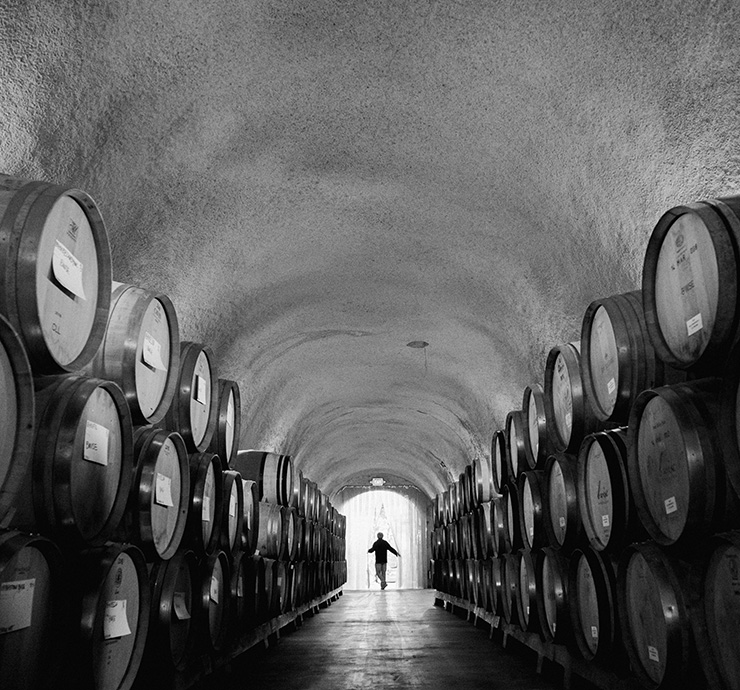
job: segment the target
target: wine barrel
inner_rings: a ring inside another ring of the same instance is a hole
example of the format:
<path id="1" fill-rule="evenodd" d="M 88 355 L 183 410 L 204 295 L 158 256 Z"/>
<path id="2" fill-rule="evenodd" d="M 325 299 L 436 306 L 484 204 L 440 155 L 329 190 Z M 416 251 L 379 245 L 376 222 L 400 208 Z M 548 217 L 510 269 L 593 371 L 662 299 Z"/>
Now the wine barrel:
<path id="1" fill-rule="evenodd" d="M 222 551 L 218 550 L 203 560 L 200 567 L 200 585 L 197 591 L 197 624 L 205 649 L 210 653 L 219 652 L 227 648 L 229 628 L 228 624 L 231 605 L 230 591 L 231 571 L 229 560 L 226 554 Z"/>
<path id="2" fill-rule="evenodd" d="M 15 505 L 19 500 L 26 501 L 31 488 L 31 475 L 33 444 L 35 429 L 35 403 L 30 365 L 20 338 L 7 320 L 0 316 L 0 526 L 11 524 L 16 510 Z"/>
<path id="3" fill-rule="evenodd" d="M 705 687 L 692 640 L 688 597 L 688 577 L 690 568 L 652 542 L 628 546 L 619 560 L 618 593 L 623 638 L 633 672 L 644 687 L 651 689 L 674 687 Z"/>
<path id="4" fill-rule="evenodd" d="M 664 362 L 678 369 L 694 369 L 707 374 L 721 371 L 728 352 L 737 335 L 740 312 L 738 308 L 738 274 L 737 257 L 740 246 L 740 221 L 737 216 L 739 199 L 733 198 L 703 201 L 671 208 L 658 221 L 650 237 L 644 259 L 642 279 L 642 294 L 647 331 L 657 354 Z"/>
<path id="5" fill-rule="evenodd" d="M 732 351 L 723 372 L 720 400 L 719 437 L 723 458 L 723 462 L 728 478 L 737 494 L 740 495 L 740 407 L 737 403 L 740 399 L 740 342 Z"/>
<path id="6" fill-rule="evenodd" d="M 95 377 L 116 382 L 124 392 L 135 424 L 156 424 L 163 419 L 172 402 L 179 373 L 180 341 L 178 321 L 174 306 L 167 296 L 135 286 L 114 282 L 112 286 L 111 304 L 103 342 L 95 355 L 85 368 L 85 373 Z"/>
<path id="7" fill-rule="evenodd" d="M 567 559 L 563 556 L 561 551 L 551 547 L 545 547 L 534 556 L 538 616 L 540 623 L 540 635 L 543 641 L 572 646 L 573 642 L 572 626 L 570 618 L 568 590 L 568 579 L 569 567 Z"/>
<path id="8" fill-rule="evenodd" d="M 0 532 L 0 663 L 3 690 L 50 690 L 57 687 L 63 661 L 68 655 L 69 630 L 72 626 L 69 574 L 61 553 L 53 542 L 41 536 L 29 536 L 16 531 Z"/>
<path id="9" fill-rule="evenodd" d="M 233 470 L 222 470 L 223 494 L 222 511 L 220 523 L 220 547 L 229 557 L 233 557 L 241 548 L 243 541 L 244 507 L 244 496 L 241 475 Z"/>
<path id="10" fill-rule="evenodd" d="M 525 438 L 527 434 L 523 412 L 516 410 L 508 413 L 506 418 L 505 427 L 505 431 L 508 451 L 507 458 L 507 473 L 510 480 L 516 482 L 521 471 L 527 468 L 525 448 Z"/>
<path id="11" fill-rule="evenodd" d="M 190 503 L 190 471 L 187 450 L 181 436 L 175 432 L 149 427 L 141 427 L 136 430 L 134 448 L 135 468 L 125 521 L 127 539 L 137 544 L 149 561 L 159 558 L 167 560 L 172 557 L 179 547 L 185 531 Z"/>
<path id="12" fill-rule="evenodd" d="M 252 480 L 246 480 L 242 478 L 243 492 L 244 521 L 243 528 L 243 541 L 242 548 L 248 555 L 252 555 L 257 547 L 257 543 L 259 532 L 259 493 L 257 483 Z"/>
<path id="13" fill-rule="evenodd" d="M 532 552 L 528 549 L 522 549 L 518 552 L 517 559 L 519 567 L 518 582 L 517 615 L 522 632 L 535 632 L 540 634 L 539 610 L 537 604 L 538 598 L 536 572 Z"/>
<path id="14" fill-rule="evenodd" d="M 495 527 L 493 521 L 493 501 L 488 501 L 480 504 L 477 514 L 478 544 L 480 557 L 485 560 L 497 555 L 497 549 L 494 543 L 495 531 Z"/>
<path id="15" fill-rule="evenodd" d="M 615 564 L 607 556 L 588 547 L 573 550 L 570 560 L 568 582 L 571 620 L 576 650 L 587 661 L 607 661 L 615 649 L 618 636 L 618 624 L 616 602 L 616 575 Z"/>
<path id="16" fill-rule="evenodd" d="M 216 405 L 216 428 L 209 447 L 210 451 L 220 455 L 225 466 L 231 466 L 237 454 L 241 429 L 241 401 L 239 385 L 235 381 L 223 379 L 218 379 L 218 393 Z"/>
<path id="17" fill-rule="evenodd" d="M 294 478 L 293 465 L 290 456 L 263 451 L 245 450 L 239 450 L 233 464 L 233 469 L 239 471 L 243 478 L 256 481 L 260 491 L 260 500 L 268 503 L 289 506 L 294 493 Z M 323 507 L 317 505 L 315 521 L 320 522 L 325 522 L 326 518 L 325 496 L 323 502 Z M 322 496 L 318 496 L 318 504 L 322 503 Z"/>
<path id="18" fill-rule="evenodd" d="M 581 332 L 581 359 L 584 389 L 594 415 L 603 422 L 626 424 L 633 401 L 641 391 L 661 385 L 663 369 L 660 365 L 647 332 L 642 304 L 642 296 L 639 290 L 592 301 L 584 315 Z"/>
<path id="19" fill-rule="evenodd" d="M 282 548 L 282 536 L 283 534 L 281 506 L 274 504 L 260 501 L 259 506 L 259 532 L 256 552 L 263 557 L 269 559 L 277 560 L 281 554 Z"/>
<path id="20" fill-rule="evenodd" d="M 171 405 L 163 421 L 163 427 L 179 432 L 185 441 L 190 453 L 206 451 L 216 430 L 218 407 L 216 403 L 217 381 L 215 360 L 210 349 L 194 342 L 184 341 L 180 343 L 180 366 L 175 390 Z"/>
<path id="21" fill-rule="evenodd" d="M 526 463 L 529 469 L 541 468 L 546 460 L 550 449 L 550 443 L 546 410 L 544 388 L 538 383 L 527 386 L 524 390 L 522 411 L 524 418 L 524 446 Z"/>
<path id="22" fill-rule="evenodd" d="M 503 488 L 501 505 L 502 509 L 503 531 L 503 547 L 502 551 L 506 553 L 515 553 L 522 547 L 523 543 L 519 517 L 521 508 L 519 502 L 518 489 L 516 483 L 509 483 Z"/>
<path id="23" fill-rule="evenodd" d="M 725 525 L 727 487 L 717 425 L 719 417 L 719 379 L 703 379 L 689 383 L 662 387 L 642 392 L 635 402 L 630 417 L 628 444 L 628 472 L 630 487 L 640 519 L 652 539 L 663 545 L 675 544 L 680 540 L 709 534 Z"/>
<path id="24" fill-rule="evenodd" d="M 150 612 L 150 592 L 144 556 L 136 546 L 109 543 L 105 546 L 81 552 L 77 577 L 82 590 L 81 629 L 79 654 L 74 665 L 74 671 L 80 676 L 67 687 L 90 688 L 97 690 L 127 690 L 132 687 L 140 667 L 148 632 Z"/>
<path id="25" fill-rule="evenodd" d="M 473 488 L 474 502 L 477 506 L 483 504 L 491 500 L 495 494 L 493 483 L 492 469 L 490 457 L 483 455 L 477 455 L 473 463 L 473 472 L 474 484 Z"/>
<path id="26" fill-rule="evenodd" d="M 171 679 L 175 671 L 184 671 L 195 649 L 197 634 L 197 627 L 194 619 L 196 610 L 200 581 L 197 557 L 192 550 L 181 550 L 167 560 L 157 560 L 152 564 L 150 573 L 151 605 L 148 631 L 143 666 L 147 671 Z"/>
<path id="27" fill-rule="evenodd" d="M 544 503 L 544 524 L 548 545 L 568 553 L 574 549 L 581 539 L 582 525 L 577 490 L 577 459 L 573 455 L 558 453 L 549 457 L 545 464 L 543 497 Z"/>
<path id="28" fill-rule="evenodd" d="M 281 539 L 280 560 L 285 561 L 290 561 L 295 560 L 298 546 L 297 535 L 297 512 L 295 508 L 291 507 L 281 506 Z"/>
<path id="29" fill-rule="evenodd" d="M 498 430 L 493 433 L 491 448 L 492 468 L 492 478 L 493 488 L 496 493 L 500 494 L 502 486 L 508 481 L 508 475 L 507 471 L 508 465 L 507 460 L 508 454 L 508 450 L 506 446 L 506 435 L 504 430 Z"/>
<path id="30" fill-rule="evenodd" d="M 199 556 L 213 554 L 219 543 L 220 522 L 223 510 L 223 496 L 222 465 L 219 457 L 211 453 L 195 453 L 189 457 L 190 475 L 190 501 L 184 543 L 192 547 Z"/>
<path id="31" fill-rule="evenodd" d="M 700 659 L 710 686 L 719 690 L 740 690 L 740 530 L 716 535 L 708 543 L 709 555 L 701 572 L 700 590 L 701 594 L 700 610 L 701 616 L 695 616 L 696 609 L 691 609 L 692 629 L 695 633 Z M 695 617 L 698 625 L 694 624 Z"/>
<path id="32" fill-rule="evenodd" d="M 493 597 L 491 604 L 492 612 L 497 616 L 503 617 L 503 600 L 505 583 L 504 582 L 505 558 L 503 555 L 491 560 Z"/>
<path id="33" fill-rule="evenodd" d="M 82 545 L 97 546 L 112 538 L 123 516 L 131 486 L 133 465 L 133 431 L 129 409 L 121 390 L 116 383 L 73 375 L 46 380 L 47 386 L 36 393 L 36 406 L 39 413 L 37 434 L 34 449 L 33 516 L 30 523 L 51 531 L 60 539 Z M 20 524 L 28 524 L 30 501 L 25 501 L 26 507 L 15 514 Z"/>
<path id="34" fill-rule="evenodd" d="M 647 534 L 639 521 L 629 487 L 627 468 L 627 429 L 593 433 L 585 438 L 580 448 L 577 463 L 577 488 L 584 532 L 592 548 L 598 551 L 609 551 L 618 555 L 629 542 L 647 540 Z"/>
<path id="35" fill-rule="evenodd" d="M 450 512 L 451 518 L 450 522 L 455 522 L 459 518 L 461 514 L 459 496 L 459 487 L 457 483 L 454 482 L 449 485 L 450 505 Z"/>
<path id="36" fill-rule="evenodd" d="M 49 375 L 78 371 L 88 363 L 100 346 L 106 326 L 111 295 L 111 260 L 109 243 L 103 219 L 95 202 L 87 193 L 76 189 L 0 175 L 0 313 L 4 314 L 22 339 L 35 375 Z"/>
<path id="37" fill-rule="evenodd" d="M 544 513 L 544 473 L 540 470 L 529 470 L 521 473 L 517 485 L 519 509 L 519 528 L 524 548 L 529 549 L 539 549 L 547 543 L 547 537 L 544 525 L 545 518 Z"/>
<path id="38" fill-rule="evenodd" d="M 583 384 L 581 368 L 580 343 L 569 343 L 553 347 L 548 354 L 545 371 L 545 396 L 546 414 L 551 434 L 552 449 L 556 452 L 564 452 L 573 453 L 577 451 L 583 437 L 596 429 L 596 421 L 591 410 Z"/>
<path id="39" fill-rule="evenodd" d="M 254 620 L 255 626 L 268 620 L 270 615 L 268 597 L 268 583 L 266 575 L 266 560 L 258 554 L 254 554 L 251 559 L 253 565 L 254 581 L 254 600 L 255 616 Z M 269 586 L 273 585 L 270 580 Z M 271 591 L 269 596 L 271 597 Z"/>
<path id="40" fill-rule="evenodd" d="M 518 608 L 518 600 L 520 596 L 519 573 L 519 555 L 516 553 L 508 553 L 503 556 L 502 569 L 502 618 L 507 624 L 514 625 L 519 625 Z"/>

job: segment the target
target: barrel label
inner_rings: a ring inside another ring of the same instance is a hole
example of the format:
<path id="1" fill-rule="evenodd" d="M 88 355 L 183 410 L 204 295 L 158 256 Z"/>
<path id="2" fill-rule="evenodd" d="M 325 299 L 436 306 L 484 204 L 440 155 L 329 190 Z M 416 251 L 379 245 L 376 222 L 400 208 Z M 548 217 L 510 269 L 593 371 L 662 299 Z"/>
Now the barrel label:
<path id="1" fill-rule="evenodd" d="M 202 502 L 202 520 L 210 523 L 210 496 L 204 495 Z"/>
<path id="2" fill-rule="evenodd" d="M 229 428 L 233 430 L 234 424 L 235 413 L 234 406 L 234 401 L 233 394 L 230 394 L 227 405 L 226 423 Z"/>
<path id="3" fill-rule="evenodd" d="M 205 405 L 207 404 L 207 388 L 206 379 L 200 376 L 201 375 L 196 375 L 195 380 L 195 400 L 199 403 Z"/>
<path id="4" fill-rule="evenodd" d="M 598 628 L 595 626 L 591 626 L 591 636 L 593 639 L 597 639 L 598 637 Z"/>
<path id="5" fill-rule="evenodd" d="M 156 472 L 155 491 L 155 500 L 157 504 L 167 507 L 173 507 L 174 505 L 172 498 L 171 486 L 172 480 L 169 476 Z"/>
<path id="6" fill-rule="evenodd" d="M 237 496 L 232 492 L 229 502 L 229 516 L 234 518 L 237 514 Z"/>
<path id="7" fill-rule="evenodd" d="M 677 511 L 678 508 L 675 496 L 669 498 L 664 501 L 665 509 L 666 514 L 670 514 Z"/>
<path id="8" fill-rule="evenodd" d="M 566 519 L 564 516 L 560 516 L 559 519 L 559 524 L 561 528 L 565 528 L 566 524 Z"/>
<path id="9" fill-rule="evenodd" d="M 86 298 L 84 293 L 83 280 L 83 264 L 71 253 L 68 248 L 57 239 L 52 256 L 52 267 L 54 278 L 67 290 L 84 301 Z"/>
<path id="10" fill-rule="evenodd" d="M 153 369 L 163 371 L 167 369 L 162 360 L 161 353 L 161 345 L 149 332 L 145 332 L 144 342 L 142 350 L 142 356 L 144 363 Z"/>
<path id="11" fill-rule="evenodd" d="M 210 598 L 214 603 L 219 604 L 219 581 L 216 576 L 212 576 L 210 582 L 210 590 L 209 594 Z"/>
<path id="12" fill-rule="evenodd" d="M 608 382 L 607 385 L 607 389 L 609 394 L 611 395 L 616 389 L 616 383 L 615 378 L 611 378 Z"/>
<path id="13" fill-rule="evenodd" d="M 106 605 L 106 608 L 103 625 L 103 636 L 105 640 L 123 637 L 131 634 L 131 632 L 127 618 L 127 600 L 109 600 Z"/>
<path id="14" fill-rule="evenodd" d="M 686 323 L 688 335 L 690 336 L 702 330 L 703 329 L 702 314 L 698 313 L 687 321 Z"/>
<path id="15" fill-rule="evenodd" d="M 191 615 L 188 609 L 185 592 L 175 591 L 173 599 L 173 604 L 176 616 L 180 620 L 187 620 L 191 618 Z"/>
<path id="16" fill-rule="evenodd" d="M 84 459 L 90 462 L 106 466 L 108 463 L 108 454 L 109 430 L 105 427 L 87 419 L 86 426 L 84 448 Z"/>
<path id="17" fill-rule="evenodd" d="M 609 527 L 610 523 L 610 518 L 608 514 L 603 514 L 601 520 L 602 518 L 602 526 L 606 528 L 607 527 Z"/>
<path id="18" fill-rule="evenodd" d="M 657 648 L 654 647 L 649 645 L 648 648 L 648 656 L 650 660 L 659 663 L 659 654 Z"/>
<path id="19" fill-rule="evenodd" d="M 35 588 L 35 578 L 11 581 L 0 584 L 0 635 L 30 627 L 32 618 L 33 600 Z"/>

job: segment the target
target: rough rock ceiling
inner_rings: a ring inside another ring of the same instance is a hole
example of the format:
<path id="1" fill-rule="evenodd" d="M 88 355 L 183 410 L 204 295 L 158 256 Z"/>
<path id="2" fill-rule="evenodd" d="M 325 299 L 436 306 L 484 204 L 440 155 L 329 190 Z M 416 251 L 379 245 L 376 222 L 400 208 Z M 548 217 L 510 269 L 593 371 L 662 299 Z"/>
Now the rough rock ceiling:
<path id="1" fill-rule="evenodd" d="M 552 346 L 578 338 L 582 314 L 593 299 L 639 287 L 645 245 L 658 216 L 675 204 L 739 191 L 740 4 L 729 1 L 584 1 L 258 0 L 89 3 L 43 0 L 0 3 L 0 171 L 77 186 L 92 194 L 103 210 L 112 245 L 114 279 L 165 292 L 176 304 L 183 339 L 204 343 L 215 351 L 221 377 L 238 380 L 243 395 L 242 446 L 293 454 L 296 465 L 328 494 L 376 474 L 415 484 L 432 497 L 478 454 L 489 454 L 491 434 L 520 403 L 524 386 L 543 380 L 545 357 Z M 412 340 L 429 342 L 426 348 L 406 347 Z"/>

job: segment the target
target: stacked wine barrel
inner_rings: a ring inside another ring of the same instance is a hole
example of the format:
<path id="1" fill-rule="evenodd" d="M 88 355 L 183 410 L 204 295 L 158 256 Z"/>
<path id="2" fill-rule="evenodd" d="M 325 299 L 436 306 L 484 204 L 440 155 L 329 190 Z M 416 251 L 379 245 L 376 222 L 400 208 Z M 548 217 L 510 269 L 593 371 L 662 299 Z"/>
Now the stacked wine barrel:
<path id="1" fill-rule="evenodd" d="M 508 627 L 547 644 L 563 644 L 572 656 L 604 669 L 605 678 L 628 675 L 644 688 L 701 688 L 740 690 L 740 286 L 740 197 L 710 200 L 669 209 L 655 225 L 645 254 L 642 289 L 594 300 L 583 315 L 580 339 L 552 347 L 545 361 L 543 382 L 525 387 L 522 408 L 509 412 L 504 427 L 493 433 L 490 461 L 475 461 L 435 502 L 435 526 L 432 540 L 434 587 L 500 617 Z M 485 488 L 476 490 L 479 464 L 487 465 Z"/>
<path id="2" fill-rule="evenodd" d="M 261 509 L 273 494 L 262 492 L 273 466 L 251 473 L 238 471 L 241 407 L 238 383 L 218 377 L 213 353 L 203 343 L 181 342 L 176 309 L 168 297 L 138 286 L 113 282 L 108 237 L 100 212 L 92 197 L 80 190 L 0 175 L 0 685 L 5 689 L 67 687 L 119 690 L 187 676 L 240 651 L 246 634 L 264 622 L 340 587 L 346 581 L 345 522 L 315 485 L 294 472 L 290 456 L 275 455 L 286 481 L 277 522 Z M 261 553 L 276 541 L 278 552 Z"/>

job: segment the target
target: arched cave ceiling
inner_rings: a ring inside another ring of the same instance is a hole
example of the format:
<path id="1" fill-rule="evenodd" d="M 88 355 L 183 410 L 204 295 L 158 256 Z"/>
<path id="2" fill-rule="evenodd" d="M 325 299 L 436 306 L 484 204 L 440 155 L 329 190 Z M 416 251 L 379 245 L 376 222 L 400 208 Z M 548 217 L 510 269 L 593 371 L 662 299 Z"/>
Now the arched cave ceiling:
<path id="1" fill-rule="evenodd" d="M 262 0 L 81 3 L 68 0 L 0 3 L 0 171 L 72 185 L 88 191 L 101 207 L 111 241 L 114 279 L 166 293 L 177 306 L 182 338 L 207 344 L 216 354 L 220 376 L 239 381 L 243 406 L 241 447 L 282 451 L 327 494 L 378 474 L 414 484 L 432 497 L 479 454 L 490 454 L 490 440 L 529 383 L 542 382 L 548 349 L 579 337 L 582 315 L 592 299 L 639 288 L 646 240 L 660 215 L 674 204 L 738 192 L 740 4 L 728 1 L 577 1 Z M 429 342 L 425 349 L 406 347 L 412 340 Z"/>

